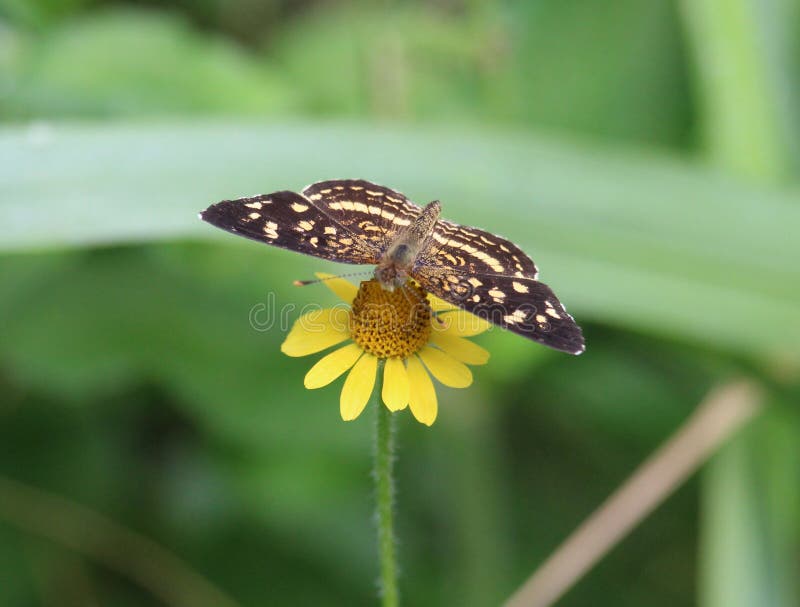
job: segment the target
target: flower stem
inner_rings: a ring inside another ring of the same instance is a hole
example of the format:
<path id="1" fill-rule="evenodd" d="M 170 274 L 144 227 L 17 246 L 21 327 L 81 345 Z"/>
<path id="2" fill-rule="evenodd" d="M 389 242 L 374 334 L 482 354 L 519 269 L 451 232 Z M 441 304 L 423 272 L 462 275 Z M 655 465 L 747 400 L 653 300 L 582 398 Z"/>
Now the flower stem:
<path id="1" fill-rule="evenodd" d="M 399 603 L 393 513 L 394 491 L 393 466 L 394 462 L 394 419 L 392 414 L 382 402 L 383 364 L 379 364 L 377 384 L 373 398 L 377 406 L 376 417 L 376 431 L 375 466 L 374 475 L 376 483 L 376 515 L 378 526 L 378 542 L 380 562 L 380 583 L 383 607 L 397 607 Z"/>

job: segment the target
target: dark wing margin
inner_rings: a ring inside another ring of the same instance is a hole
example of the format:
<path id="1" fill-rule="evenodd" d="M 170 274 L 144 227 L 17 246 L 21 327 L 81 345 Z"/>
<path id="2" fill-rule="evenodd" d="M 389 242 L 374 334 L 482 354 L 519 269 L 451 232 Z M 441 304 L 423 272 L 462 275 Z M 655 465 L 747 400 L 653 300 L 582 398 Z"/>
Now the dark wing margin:
<path id="1" fill-rule="evenodd" d="M 482 273 L 504 275 L 536 279 L 539 271 L 528 255 L 513 243 L 502 237 L 474 227 L 464 226 L 440 219 L 436 224 L 433 232 L 417 261 L 418 266 L 424 265 L 455 268 L 459 273 L 477 274 Z"/>
<path id="2" fill-rule="evenodd" d="M 380 251 L 371 243 L 361 238 L 323 212 L 303 196 L 288 190 L 269 194 L 224 201 L 212 205 L 200 213 L 201 219 L 226 231 L 257 241 L 313 256 L 339 262 L 355 264 L 376 264 L 380 257 Z"/>
<path id="3" fill-rule="evenodd" d="M 360 236 L 371 241 L 384 252 L 389 246 L 394 236 L 403 228 L 410 224 L 421 213 L 421 208 L 408 200 L 406 196 L 399 192 L 364 180 L 350 179 L 346 180 L 329 180 L 312 184 L 303 189 L 302 194 L 318 208 L 338 222 Z"/>
<path id="4" fill-rule="evenodd" d="M 488 274 L 462 275 L 443 269 L 439 271 L 429 271 L 413 275 L 423 288 L 437 296 L 492 323 L 552 348 L 575 355 L 581 354 L 586 348 L 581 330 L 550 288 L 545 284 L 531 278 Z"/>

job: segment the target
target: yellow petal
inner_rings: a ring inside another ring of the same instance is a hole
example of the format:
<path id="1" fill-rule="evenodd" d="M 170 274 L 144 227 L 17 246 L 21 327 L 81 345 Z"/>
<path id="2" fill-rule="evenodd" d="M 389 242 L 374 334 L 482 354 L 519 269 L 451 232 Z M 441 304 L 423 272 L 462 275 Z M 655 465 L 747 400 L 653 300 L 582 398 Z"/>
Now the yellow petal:
<path id="1" fill-rule="evenodd" d="M 409 378 L 403 361 L 399 358 L 390 358 L 386 360 L 384 372 L 384 379 L 382 391 L 382 398 L 388 409 L 392 411 L 396 411 L 404 409 L 407 405 L 409 400 Z"/>
<path id="2" fill-rule="evenodd" d="M 319 352 L 349 338 L 349 310 L 339 308 L 313 310 L 298 318 L 281 346 L 281 351 L 288 356 L 303 356 Z"/>
<path id="3" fill-rule="evenodd" d="M 457 306 L 443 300 L 429 293 L 428 297 L 431 308 L 434 312 L 440 312 L 444 311 L 457 310 Z"/>
<path id="4" fill-rule="evenodd" d="M 424 346 L 418 353 L 427 368 L 434 377 L 443 384 L 450 387 L 459 388 L 463 388 L 469 386 L 472 382 L 472 373 L 468 367 L 454 358 L 440 350 L 428 346 Z"/>
<path id="5" fill-rule="evenodd" d="M 447 354 L 464 363 L 474 365 L 480 365 L 485 364 L 488 360 L 490 355 L 488 351 L 469 340 L 449 333 L 434 332 L 431 335 L 431 342 L 437 346 Z"/>
<path id="6" fill-rule="evenodd" d="M 304 380 L 304 384 L 307 389 L 314 389 L 322 387 L 329 384 L 353 366 L 363 351 L 357 344 L 352 343 L 336 350 L 330 353 L 318 361 L 307 373 Z"/>
<path id="7" fill-rule="evenodd" d="M 430 377 L 417 357 L 412 355 L 407 362 L 407 371 L 410 389 L 409 396 L 409 406 L 415 418 L 420 422 L 429 426 L 435 421 L 438 408 L 436 392 Z"/>
<path id="8" fill-rule="evenodd" d="M 330 274 L 318 272 L 315 274 L 318 279 L 322 280 L 324 285 L 330 289 L 337 296 L 348 304 L 352 303 L 356 296 L 359 287 L 340 277 Z"/>
<path id="9" fill-rule="evenodd" d="M 350 371 L 345 381 L 340 398 L 340 412 L 343 420 L 348 421 L 356 419 L 363 410 L 371 395 L 374 387 L 378 358 L 365 352 L 362 357 L 358 360 Z"/>
<path id="10" fill-rule="evenodd" d="M 464 310 L 455 310 L 439 314 L 432 322 L 434 330 L 444 332 L 463 337 L 470 337 L 484 332 L 493 326 L 490 322 Z"/>

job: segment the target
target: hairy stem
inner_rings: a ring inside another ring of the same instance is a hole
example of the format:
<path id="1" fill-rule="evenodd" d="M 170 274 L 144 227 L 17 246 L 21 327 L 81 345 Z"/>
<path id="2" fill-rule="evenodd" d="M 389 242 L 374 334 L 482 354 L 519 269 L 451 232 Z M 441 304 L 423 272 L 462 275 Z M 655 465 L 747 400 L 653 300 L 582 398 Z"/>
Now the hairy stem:
<path id="1" fill-rule="evenodd" d="M 393 466 L 394 462 L 394 420 L 391 412 L 381 403 L 381 397 L 383 378 L 383 363 L 378 366 L 378 379 L 373 398 L 376 406 L 375 463 L 374 474 L 376 485 L 376 515 L 378 527 L 378 542 L 380 562 L 380 583 L 383 607 L 397 607 L 399 603 L 397 579 L 397 568 L 393 518 L 394 492 Z"/>

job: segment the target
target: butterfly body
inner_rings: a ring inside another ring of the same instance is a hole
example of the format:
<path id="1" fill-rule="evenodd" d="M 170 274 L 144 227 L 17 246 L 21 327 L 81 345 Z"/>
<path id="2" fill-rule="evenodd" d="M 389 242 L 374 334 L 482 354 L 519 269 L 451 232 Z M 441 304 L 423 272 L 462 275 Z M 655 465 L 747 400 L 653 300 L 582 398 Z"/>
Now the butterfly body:
<path id="1" fill-rule="evenodd" d="M 333 180 L 312 184 L 299 193 L 288 191 L 218 202 L 199 214 L 201 219 L 230 232 L 261 242 L 338 262 L 376 265 L 375 277 L 385 289 L 392 290 L 413 279 L 428 292 L 513 332 L 558 350 L 580 355 L 585 349 L 582 332 L 549 287 L 537 279 L 538 271 L 533 261 L 517 246 L 504 238 L 474 227 L 462 226 L 440 218 L 441 206 L 438 200 L 420 208 L 397 191 L 363 180 Z"/>
<path id="2" fill-rule="evenodd" d="M 407 227 L 403 229 L 391 243 L 382 257 L 375 271 L 375 277 L 385 289 L 390 290 L 403 285 L 413 273 L 414 266 L 428 240 L 431 236 L 441 211 L 441 205 L 437 200 L 425 206 L 418 215 Z"/>

